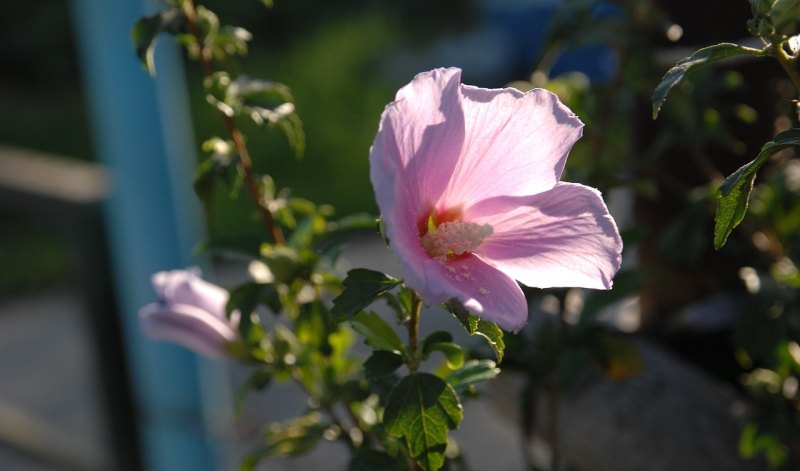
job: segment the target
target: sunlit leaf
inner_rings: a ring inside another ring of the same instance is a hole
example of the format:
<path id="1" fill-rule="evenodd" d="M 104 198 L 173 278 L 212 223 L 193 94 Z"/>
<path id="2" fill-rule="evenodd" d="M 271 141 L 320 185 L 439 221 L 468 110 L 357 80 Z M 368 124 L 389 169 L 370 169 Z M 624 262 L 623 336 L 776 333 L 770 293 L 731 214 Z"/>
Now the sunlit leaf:
<path id="1" fill-rule="evenodd" d="M 463 413 L 459 398 L 451 386 L 441 379 L 433 375 L 425 373 L 416 373 L 404 378 L 395 387 L 389 396 L 384 414 L 384 422 L 387 432 L 391 435 L 399 438 L 404 437 L 410 454 L 424 470 L 433 471 L 440 469 L 444 463 L 444 453 L 447 443 L 448 431 L 457 428 L 462 419 Z"/>
<path id="2" fill-rule="evenodd" d="M 494 378 L 500 373 L 500 369 L 496 365 L 494 361 L 486 359 L 481 360 L 470 360 L 464 363 L 462 367 L 454 371 L 444 379 L 459 393 L 464 391 L 469 387 L 474 385 L 480 382 Z"/>
<path id="3" fill-rule="evenodd" d="M 741 167 L 725 179 L 718 191 L 719 203 L 715 219 L 714 244 L 716 249 L 721 248 L 734 228 L 743 220 L 749 203 L 749 199 L 757 172 L 772 155 L 781 150 L 790 147 L 800 147 L 800 128 L 794 128 L 780 133 L 764 145 L 755 159 Z"/>
<path id="4" fill-rule="evenodd" d="M 501 364 L 504 354 L 505 346 L 502 329 L 495 323 L 481 319 L 473 315 L 456 299 L 452 299 L 444 305 L 462 324 L 470 335 L 478 335 L 485 338 L 496 354 L 497 362 Z"/>
<path id="5" fill-rule="evenodd" d="M 763 50 L 751 48 L 730 43 L 722 43 L 698 50 L 690 56 L 679 61 L 677 64 L 667 71 L 656 88 L 653 97 L 653 118 L 656 118 L 670 90 L 689 74 L 705 66 L 729 57 L 742 55 L 761 56 L 766 54 Z"/>
<path id="6" fill-rule="evenodd" d="M 354 330 L 365 336 L 365 342 L 376 349 L 399 352 L 403 350 L 403 343 L 395 332 L 393 328 L 377 314 L 365 311 L 360 311 L 349 321 Z"/>

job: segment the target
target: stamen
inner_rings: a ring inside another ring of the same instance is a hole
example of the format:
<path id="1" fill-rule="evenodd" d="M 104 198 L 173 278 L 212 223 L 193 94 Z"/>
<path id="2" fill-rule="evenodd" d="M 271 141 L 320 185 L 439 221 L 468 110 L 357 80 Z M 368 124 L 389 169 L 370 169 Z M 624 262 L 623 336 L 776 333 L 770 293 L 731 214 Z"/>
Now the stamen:
<path id="1" fill-rule="evenodd" d="M 482 225 L 475 223 L 456 220 L 444 222 L 435 227 L 430 227 L 426 234 L 421 237 L 421 241 L 426 251 L 435 258 L 442 261 L 452 257 L 456 257 L 473 251 L 479 247 L 487 237 L 493 233 L 493 227 L 487 223 Z"/>

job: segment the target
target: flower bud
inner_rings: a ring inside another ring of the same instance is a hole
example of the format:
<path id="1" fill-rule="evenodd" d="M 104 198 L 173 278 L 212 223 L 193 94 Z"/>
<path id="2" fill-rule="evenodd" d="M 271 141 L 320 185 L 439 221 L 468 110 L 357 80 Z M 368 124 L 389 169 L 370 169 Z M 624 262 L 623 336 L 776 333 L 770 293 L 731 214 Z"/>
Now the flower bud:
<path id="1" fill-rule="evenodd" d="M 175 270 L 167 272 L 159 272 L 153 275 L 152 280 L 153 286 L 158 295 L 159 300 L 142 308 L 139 313 L 141 330 L 149 337 L 179 344 L 199 354 L 213 357 L 226 356 L 229 343 L 239 340 L 237 328 L 238 320 L 238 313 L 230 319 L 227 318 L 225 308 L 229 295 L 227 291 L 200 278 L 198 270 Z"/>
<path id="2" fill-rule="evenodd" d="M 776 32 L 781 35 L 792 36 L 800 33 L 800 0 L 776 0 L 770 10 L 770 16 Z"/>
<path id="3" fill-rule="evenodd" d="M 769 15 L 770 11 L 775 0 L 751 0 L 752 10 L 755 16 L 760 17 L 765 17 Z"/>

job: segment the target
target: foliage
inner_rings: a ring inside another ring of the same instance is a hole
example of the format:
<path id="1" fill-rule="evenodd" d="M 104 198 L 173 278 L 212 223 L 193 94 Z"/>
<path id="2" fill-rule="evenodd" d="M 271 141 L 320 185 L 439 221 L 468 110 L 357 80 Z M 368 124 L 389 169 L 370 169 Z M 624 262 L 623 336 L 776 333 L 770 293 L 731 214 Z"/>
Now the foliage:
<path id="1" fill-rule="evenodd" d="M 253 260 L 268 276 L 232 288 L 226 309 L 230 319 L 238 313 L 240 341 L 230 346 L 230 354 L 253 369 L 237 395 L 238 408 L 246 394 L 292 380 L 310 397 L 308 410 L 297 418 L 267 427 L 260 447 L 244 458 L 242 469 L 253 469 L 263 458 L 306 453 L 322 439 L 339 441 L 352 452 L 348 469 L 454 469 L 460 462 L 449 434 L 463 419 L 462 401 L 478 394 L 475 386 L 500 374 L 499 363 L 526 373 L 523 430 L 532 434 L 537 399 L 545 398 L 554 409 L 561 395 L 598 374 L 616 380 L 630 378 L 645 368 L 634 341 L 609 327 L 599 318 L 604 308 L 643 291 L 652 276 L 647 267 L 619 272 L 613 291 L 528 290 L 532 306 L 545 299 L 557 306 L 537 327 L 509 337 L 495 324 L 472 315 L 455 299 L 444 304 L 469 334 L 483 338 L 486 347 L 467 352 L 448 332 L 419 333 L 420 299 L 401 279 L 374 270 L 353 269 L 343 279 L 335 269 L 341 237 L 352 230 L 375 229 L 375 217 L 361 214 L 336 220 L 332 207 L 295 196 L 265 174 L 269 168 L 306 164 L 250 155 L 251 143 L 268 134 L 244 140 L 243 133 L 279 129 L 298 157 L 316 144 L 305 147 L 305 128 L 299 118 L 300 100 L 283 84 L 234 72 L 233 60 L 248 53 L 249 32 L 222 24 L 216 14 L 190 0 L 171 1 L 162 12 L 141 20 L 132 30 L 136 51 L 146 69 L 153 73 L 152 52 L 160 33 L 172 35 L 203 68 L 205 101 L 221 116 L 225 134 L 208 139 L 203 147 L 209 156 L 199 165 L 195 188 L 213 220 L 223 218 L 256 221 L 246 234 L 217 229 L 203 251 Z M 741 367 L 740 384 L 761 407 L 755 420 L 741 431 L 740 452 L 746 458 L 764 455 L 774 467 L 795 465 L 798 452 L 791 447 L 800 435 L 797 385 L 800 378 L 800 272 L 797 268 L 800 211 L 794 149 L 800 146 L 797 124 L 776 134 L 753 159 L 725 177 L 709 163 L 708 146 L 734 156 L 751 152 L 739 145 L 738 124 L 752 125 L 762 118 L 748 103 L 722 105 L 719 98 L 744 85 L 735 71 L 716 76 L 711 68 L 733 57 L 778 61 L 800 93 L 796 20 L 792 1 L 754 0 L 749 29 L 765 45 L 759 48 L 726 42 L 702 48 L 665 71 L 655 61 L 651 37 L 669 35 L 671 20 L 654 1 L 614 0 L 614 14 L 598 15 L 596 1 L 572 0 L 560 7 L 530 79 L 511 84 L 519 89 L 546 88 L 558 94 L 587 124 L 585 139 L 576 145 L 566 171 L 572 178 L 608 191 L 626 187 L 645 200 L 660 197 L 677 201 L 682 211 L 654 234 L 624 233 L 626 246 L 653 236 L 662 264 L 701 266 L 706 248 L 737 254 L 759 252 L 728 267 L 719 279 L 748 294 L 735 328 L 736 357 Z M 329 78 L 300 84 L 309 91 L 307 107 L 331 94 L 329 85 L 355 101 L 364 85 L 350 79 L 364 64 L 330 64 L 328 50 L 307 43 L 294 60 L 324 64 Z M 612 50 L 619 61 L 617 73 L 607 82 L 594 83 L 579 72 L 551 77 L 554 64 L 563 50 L 599 43 Z M 637 104 L 652 93 L 652 115 L 665 124 L 641 143 L 632 124 L 642 113 Z M 687 182 L 675 182 L 668 171 L 677 159 L 668 158 L 677 146 L 701 169 Z M 331 139 L 349 140 L 346 117 L 322 127 Z M 353 38 L 339 31 L 326 31 L 331 43 L 352 46 Z M 364 102 L 383 102 L 382 90 L 365 92 Z M 359 338 L 370 349 L 365 360 L 352 349 Z M 224 214 L 231 201 L 248 203 L 240 212 Z M 717 204 L 713 235 L 702 236 L 711 220 L 715 200 Z M 268 330 L 259 315 L 275 315 L 275 327 Z M 336 188 L 348 188 L 349 181 L 335 181 Z M 387 23 L 376 22 L 376 29 L 389 30 Z M 397 332 L 406 329 L 408 342 Z"/>
<path id="2" fill-rule="evenodd" d="M 342 280 L 335 270 L 342 236 L 354 230 L 376 229 L 375 217 L 356 214 L 335 220 L 333 208 L 293 196 L 287 189 L 279 190 L 271 177 L 258 173 L 268 165 L 251 152 L 242 130 L 276 125 L 301 157 L 306 139 L 288 86 L 232 72 L 233 59 L 246 54 L 251 36 L 245 29 L 222 24 L 215 13 L 191 0 L 169 1 L 162 11 L 140 20 L 131 31 L 136 51 L 146 71 L 155 74 L 152 58 L 157 39 L 163 34 L 172 35 L 186 50 L 189 58 L 198 61 L 204 75 L 203 87 L 207 102 L 221 120 L 225 134 L 205 140 L 203 149 L 208 155 L 199 165 L 194 189 L 211 212 L 219 199 L 249 199 L 248 215 L 259 221 L 260 230 L 252 234 L 218 231 L 201 248 L 204 252 L 248 259 L 259 276 L 231 289 L 225 309 L 227 320 L 236 326 L 238 338 L 225 346 L 230 356 L 253 368 L 235 397 L 238 411 L 249 391 L 265 389 L 283 381 L 294 381 L 309 397 L 311 406 L 301 417 L 267 427 L 261 446 L 244 458 L 240 469 L 253 469 L 263 458 L 298 455 L 312 450 L 321 439 L 342 441 L 353 453 L 349 469 L 365 469 L 380 463 L 381 469 L 406 468 L 413 462 L 426 471 L 440 469 L 454 457 L 444 457 L 449 431 L 457 427 L 462 417 L 461 393 L 475 394 L 475 385 L 498 374 L 495 362 L 471 359 L 448 333 L 436 332 L 418 341 L 421 300 L 397 278 L 373 270 L 354 269 Z M 472 331 L 486 336 L 502 359 L 502 330 L 482 320 Z M 373 350 L 364 365 L 353 350 L 356 334 Z M 395 323 L 368 308 L 383 300 L 395 314 Z M 432 373 L 421 371 L 441 354 L 446 368 Z M 272 328 L 266 328 L 260 313 L 264 307 L 279 320 Z M 409 345 L 405 345 L 396 331 L 398 324 L 409 330 Z"/>

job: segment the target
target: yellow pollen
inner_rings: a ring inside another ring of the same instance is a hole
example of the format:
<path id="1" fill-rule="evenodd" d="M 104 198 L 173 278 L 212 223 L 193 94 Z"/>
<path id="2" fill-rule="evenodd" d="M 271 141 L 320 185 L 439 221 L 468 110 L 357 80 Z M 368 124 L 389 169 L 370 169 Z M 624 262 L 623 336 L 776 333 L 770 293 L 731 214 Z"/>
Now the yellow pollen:
<path id="1" fill-rule="evenodd" d="M 473 222 L 457 221 L 443 222 L 434 228 L 429 219 L 429 231 L 421 237 L 421 242 L 427 253 L 439 260 L 443 261 L 450 257 L 455 257 L 472 252 L 480 246 L 485 239 L 493 233 L 493 227 L 488 224 L 481 225 Z"/>

